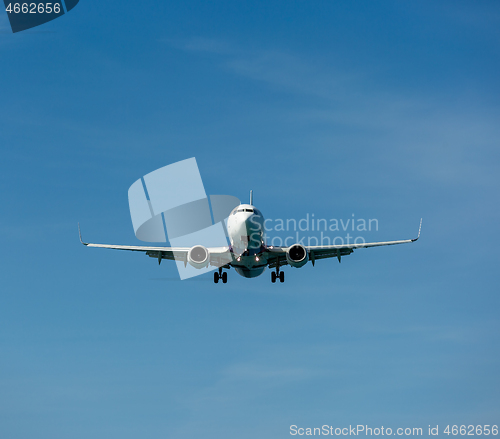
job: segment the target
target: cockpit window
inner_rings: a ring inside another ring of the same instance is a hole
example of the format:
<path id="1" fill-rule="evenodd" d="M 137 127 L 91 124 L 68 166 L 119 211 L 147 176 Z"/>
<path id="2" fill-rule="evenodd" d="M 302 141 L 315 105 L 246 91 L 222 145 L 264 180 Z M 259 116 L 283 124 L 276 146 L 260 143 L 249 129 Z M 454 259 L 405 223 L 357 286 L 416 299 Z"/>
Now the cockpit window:
<path id="1" fill-rule="evenodd" d="M 233 215 L 240 212 L 249 212 L 253 213 L 254 209 L 245 208 L 241 208 L 239 209 L 234 209 L 231 214 Z M 258 211 L 256 210 L 255 210 L 256 213 Z"/>

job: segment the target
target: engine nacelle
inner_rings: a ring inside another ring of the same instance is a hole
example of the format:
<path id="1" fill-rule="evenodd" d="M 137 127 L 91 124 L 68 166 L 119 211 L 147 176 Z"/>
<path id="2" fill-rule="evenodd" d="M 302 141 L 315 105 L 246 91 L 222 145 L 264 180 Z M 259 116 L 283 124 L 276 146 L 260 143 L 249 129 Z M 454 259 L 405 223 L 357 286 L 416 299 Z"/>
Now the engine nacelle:
<path id="1" fill-rule="evenodd" d="M 289 265 L 296 268 L 299 268 L 303 266 L 308 262 L 309 258 L 307 250 L 303 246 L 299 244 L 293 244 L 288 250 L 286 254 L 286 258 Z"/>
<path id="2" fill-rule="evenodd" d="M 209 252 L 207 248 L 200 245 L 198 245 L 191 248 L 188 253 L 187 258 L 190 265 L 197 269 L 205 268 L 209 263 Z"/>

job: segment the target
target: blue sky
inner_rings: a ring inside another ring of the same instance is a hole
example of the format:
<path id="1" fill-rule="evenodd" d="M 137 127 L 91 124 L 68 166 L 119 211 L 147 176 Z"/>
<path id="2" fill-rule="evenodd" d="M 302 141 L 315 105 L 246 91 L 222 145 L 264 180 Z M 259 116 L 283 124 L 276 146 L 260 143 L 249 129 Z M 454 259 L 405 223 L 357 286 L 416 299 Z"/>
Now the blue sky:
<path id="1" fill-rule="evenodd" d="M 500 101 L 500 6 L 495 2 L 140 2 L 81 2 L 70 14 L 32 30 L 11 35 L 6 14 L 0 14 L 0 144 L 1 224 L 0 363 L 0 438 L 286 438 L 291 424 L 306 427 L 358 424 L 396 428 L 500 423 L 498 254 Z M 300 270 L 287 268 L 285 284 L 271 284 L 269 272 L 249 281 L 230 271 L 228 285 L 214 285 L 210 275 L 180 282 L 174 266 L 141 255 L 84 248 L 78 240 L 76 223 L 80 221 L 86 241 L 136 244 L 127 203 L 127 189 L 138 178 L 162 166 L 195 156 L 208 194 L 231 194 L 245 201 L 253 188 L 256 206 L 269 218 L 302 218 L 308 213 L 323 218 L 378 218 L 380 229 L 365 235 L 370 240 L 413 238 L 423 217 L 422 240 L 411 246 L 358 250 L 341 262 L 326 260 Z"/>

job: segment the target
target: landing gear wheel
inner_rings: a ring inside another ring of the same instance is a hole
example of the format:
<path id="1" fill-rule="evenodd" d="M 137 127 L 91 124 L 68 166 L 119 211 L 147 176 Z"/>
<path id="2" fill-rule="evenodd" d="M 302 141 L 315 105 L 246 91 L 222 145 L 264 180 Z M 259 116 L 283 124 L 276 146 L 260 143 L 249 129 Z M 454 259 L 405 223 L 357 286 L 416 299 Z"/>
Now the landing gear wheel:
<path id="1" fill-rule="evenodd" d="M 216 271 L 214 274 L 214 283 L 218 283 L 219 281 L 219 275 Z"/>
<path id="2" fill-rule="evenodd" d="M 284 274 L 284 273 L 282 270 L 279 275 L 280 282 L 283 283 L 285 279 Z"/>
<path id="3" fill-rule="evenodd" d="M 227 283 L 227 272 L 223 272 L 222 275 L 222 281 L 223 283 Z"/>
<path id="4" fill-rule="evenodd" d="M 272 283 L 275 283 L 276 281 L 276 274 L 273 270 L 273 272 L 271 272 L 271 279 Z"/>

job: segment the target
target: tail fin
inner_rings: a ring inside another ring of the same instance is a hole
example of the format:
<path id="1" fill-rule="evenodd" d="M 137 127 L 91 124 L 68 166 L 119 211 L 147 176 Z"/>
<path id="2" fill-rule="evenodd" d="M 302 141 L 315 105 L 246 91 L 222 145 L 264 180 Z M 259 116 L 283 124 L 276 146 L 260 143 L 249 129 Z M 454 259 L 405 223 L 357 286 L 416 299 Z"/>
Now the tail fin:
<path id="1" fill-rule="evenodd" d="M 253 205 L 253 190 L 250 190 L 250 203 L 248 204 Z"/>

